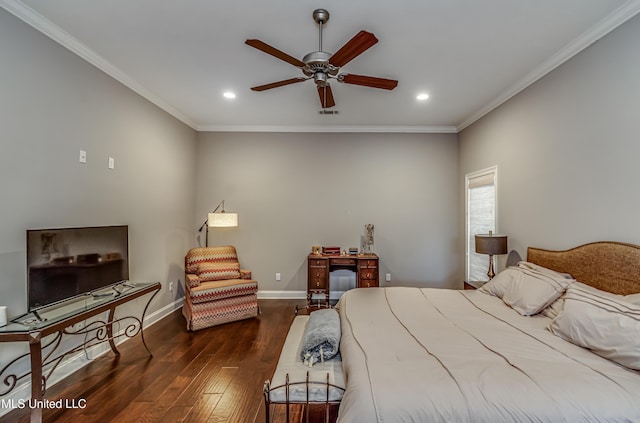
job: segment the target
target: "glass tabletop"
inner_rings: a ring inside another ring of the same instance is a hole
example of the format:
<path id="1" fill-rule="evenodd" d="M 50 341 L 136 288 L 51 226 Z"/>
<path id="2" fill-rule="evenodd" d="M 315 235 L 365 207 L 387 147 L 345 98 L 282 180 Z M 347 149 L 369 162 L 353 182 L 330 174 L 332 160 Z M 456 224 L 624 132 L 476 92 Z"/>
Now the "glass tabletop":
<path id="1" fill-rule="evenodd" d="M 58 323 L 79 314 L 128 297 L 159 283 L 156 282 L 144 283 L 127 281 L 115 284 L 93 292 L 73 297 L 11 319 L 9 320 L 7 325 L 0 327 L 0 334 L 5 333 L 18 333 L 40 330 Z"/>

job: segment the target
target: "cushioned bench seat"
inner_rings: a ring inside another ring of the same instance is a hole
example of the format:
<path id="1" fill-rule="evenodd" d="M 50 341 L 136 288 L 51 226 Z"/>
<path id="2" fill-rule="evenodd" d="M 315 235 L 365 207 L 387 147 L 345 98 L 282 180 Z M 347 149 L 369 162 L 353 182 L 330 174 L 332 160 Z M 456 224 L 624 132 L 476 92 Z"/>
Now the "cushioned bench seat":
<path id="1" fill-rule="evenodd" d="M 342 398 L 345 386 L 341 360 L 339 355 L 333 359 L 318 363 L 310 367 L 304 364 L 300 356 L 300 347 L 304 332 L 309 316 L 302 315 L 295 318 L 287 335 L 273 378 L 265 383 L 265 399 L 267 403 L 267 409 L 269 403 L 287 404 L 287 377 L 289 393 L 288 403 L 338 403 Z M 309 383 L 306 383 L 308 374 Z M 327 399 L 327 387 L 329 395 Z M 309 392 L 307 398 L 307 387 Z"/>

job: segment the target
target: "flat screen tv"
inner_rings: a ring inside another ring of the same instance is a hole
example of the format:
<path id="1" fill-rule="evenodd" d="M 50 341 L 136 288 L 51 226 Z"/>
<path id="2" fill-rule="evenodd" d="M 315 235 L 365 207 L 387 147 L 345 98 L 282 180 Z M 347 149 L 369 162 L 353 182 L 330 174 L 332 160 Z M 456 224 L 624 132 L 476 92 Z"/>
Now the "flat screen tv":
<path id="1" fill-rule="evenodd" d="M 85 227 L 78 228 L 27 229 L 27 243 L 28 310 L 32 311 L 72 297 L 85 294 L 128 279 L 129 275 L 128 254 L 128 225 L 115 226 Z"/>

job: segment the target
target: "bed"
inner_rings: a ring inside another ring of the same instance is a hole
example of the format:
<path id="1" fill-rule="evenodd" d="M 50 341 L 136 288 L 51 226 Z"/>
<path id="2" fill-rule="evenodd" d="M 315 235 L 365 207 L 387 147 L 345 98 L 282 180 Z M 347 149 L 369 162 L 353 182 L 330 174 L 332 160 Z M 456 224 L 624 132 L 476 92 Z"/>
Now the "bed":
<path id="1" fill-rule="evenodd" d="M 337 306 L 340 314 L 342 335 L 340 346 L 346 389 L 339 410 L 338 423 L 409 422 L 469 422 L 534 421 L 539 422 L 640 421 L 640 373 L 638 363 L 640 352 L 640 296 L 632 294 L 640 293 L 640 246 L 599 241 L 562 252 L 529 247 L 526 262 L 531 265 L 521 272 L 542 272 L 541 279 L 561 292 L 560 298 L 524 305 L 525 316 L 516 302 L 507 303 L 508 292 L 501 297 L 491 292 L 501 281 L 484 291 L 397 287 L 351 290 L 343 295 Z M 580 345 L 584 330 L 590 336 L 610 337 L 623 345 L 609 350 L 591 339 Z M 600 319 L 595 321 L 596 328 L 582 327 L 574 334 L 575 327 L 590 322 L 592 310 L 605 321 L 612 315 L 625 320 L 621 324 L 616 320 L 603 330 Z M 527 282 L 526 291 L 538 284 Z M 499 274 L 493 281 L 505 280 Z M 620 350 L 627 352 L 621 360 Z M 582 296 L 593 296 L 588 302 Z"/>

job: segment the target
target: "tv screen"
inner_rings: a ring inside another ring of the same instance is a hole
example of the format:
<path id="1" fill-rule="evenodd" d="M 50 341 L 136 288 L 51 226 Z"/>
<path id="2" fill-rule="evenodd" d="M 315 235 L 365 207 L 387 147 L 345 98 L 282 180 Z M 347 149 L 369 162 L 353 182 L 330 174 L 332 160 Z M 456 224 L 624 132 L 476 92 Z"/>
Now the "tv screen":
<path id="1" fill-rule="evenodd" d="M 129 279 L 128 254 L 128 225 L 92 227 L 45 229 L 27 229 L 28 307 L 30 311 L 75 296 L 87 293 Z"/>

